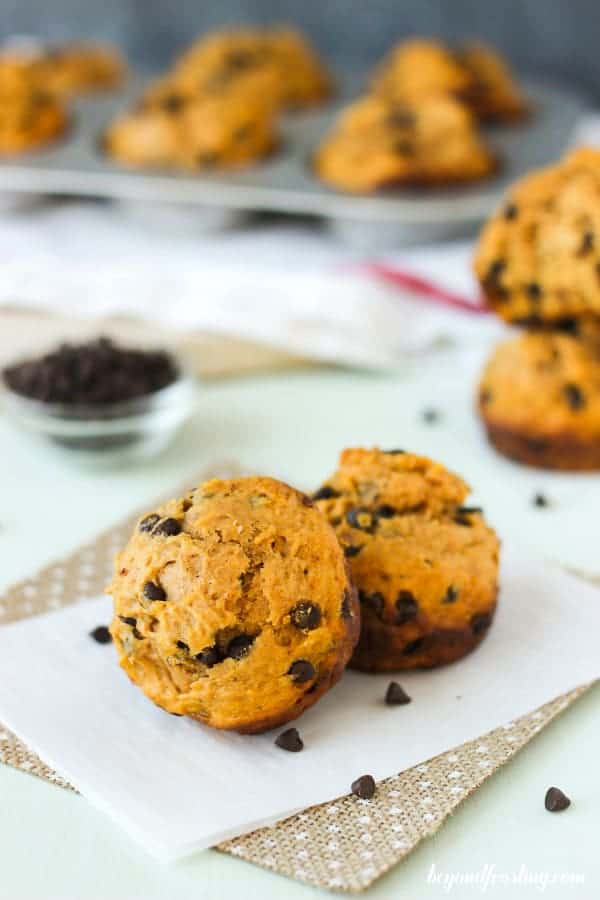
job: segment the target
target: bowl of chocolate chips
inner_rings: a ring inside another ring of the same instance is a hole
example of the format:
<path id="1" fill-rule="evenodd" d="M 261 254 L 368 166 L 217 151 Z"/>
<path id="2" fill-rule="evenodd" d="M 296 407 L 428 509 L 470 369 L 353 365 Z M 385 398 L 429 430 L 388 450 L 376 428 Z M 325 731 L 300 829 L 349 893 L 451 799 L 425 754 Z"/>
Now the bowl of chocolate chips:
<path id="1" fill-rule="evenodd" d="M 40 356 L 15 362 L 1 372 L 3 407 L 16 423 L 57 446 L 77 455 L 85 462 L 125 462 L 157 454 L 170 442 L 193 410 L 195 395 L 194 380 L 180 360 L 163 350 L 122 347 L 105 336 L 82 344 L 64 344 Z"/>

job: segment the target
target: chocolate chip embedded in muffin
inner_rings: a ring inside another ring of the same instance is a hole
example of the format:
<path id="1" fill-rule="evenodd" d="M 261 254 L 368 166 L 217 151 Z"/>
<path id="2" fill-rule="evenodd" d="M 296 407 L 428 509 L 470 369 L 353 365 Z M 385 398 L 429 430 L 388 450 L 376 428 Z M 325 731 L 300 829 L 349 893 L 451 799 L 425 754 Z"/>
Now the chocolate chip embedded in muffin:
<path id="1" fill-rule="evenodd" d="M 362 612 L 361 637 L 350 664 L 366 671 L 390 671 L 439 665 L 459 658 L 474 648 L 485 636 L 484 620 L 489 625 L 496 603 L 499 545 L 495 534 L 487 525 L 479 508 L 464 505 L 469 489 L 462 480 L 434 461 L 408 453 L 397 455 L 378 450 L 351 449 L 343 451 L 337 471 L 328 480 L 336 495 L 315 502 L 335 528 L 342 546 L 354 546 L 357 534 L 356 523 L 361 524 L 361 552 L 347 557 L 358 590 Z M 374 520 L 378 525 L 365 528 Z"/>
<path id="2" fill-rule="evenodd" d="M 340 678 L 357 640 L 360 623 L 358 603 L 341 546 L 319 509 L 305 503 L 302 493 L 268 477 L 209 481 L 194 491 L 155 509 L 150 515 L 159 517 L 150 530 L 137 528 L 117 560 L 111 591 L 115 609 L 111 630 L 122 668 L 150 699 L 169 712 L 187 715 L 214 727 L 254 734 L 290 721 L 319 699 Z M 175 523 L 176 536 L 170 527 L 165 530 L 165 523 Z M 164 592 L 166 602 L 160 602 L 158 588 Z M 137 629 L 143 639 L 139 642 L 131 628 Z"/>

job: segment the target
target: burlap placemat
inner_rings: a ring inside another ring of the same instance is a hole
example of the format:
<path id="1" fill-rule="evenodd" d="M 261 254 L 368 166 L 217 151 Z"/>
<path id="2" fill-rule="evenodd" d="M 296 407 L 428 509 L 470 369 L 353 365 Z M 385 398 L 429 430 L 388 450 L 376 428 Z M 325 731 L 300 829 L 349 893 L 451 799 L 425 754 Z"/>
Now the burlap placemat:
<path id="1" fill-rule="evenodd" d="M 461 802 L 591 686 L 587 684 L 484 736 L 381 782 L 372 801 L 362 801 L 351 795 L 308 809 L 281 822 L 219 845 L 216 849 L 312 885 L 333 890 L 353 892 L 361 891 L 413 851 L 423 839 L 435 833 Z M 101 594 L 111 574 L 113 557 L 129 536 L 138 514 L 116 525 L 63 560 L 45 567 L 36 575 L 17 584 L 0 596 L 0 625 L 68 605 Z M 69 790 L 75 789 L 47 766 L 7 729 L 0 727 L 0 761 L 40 777 Z M 230 476 L 236 467 L 226 463 L 200 476 Z"/>

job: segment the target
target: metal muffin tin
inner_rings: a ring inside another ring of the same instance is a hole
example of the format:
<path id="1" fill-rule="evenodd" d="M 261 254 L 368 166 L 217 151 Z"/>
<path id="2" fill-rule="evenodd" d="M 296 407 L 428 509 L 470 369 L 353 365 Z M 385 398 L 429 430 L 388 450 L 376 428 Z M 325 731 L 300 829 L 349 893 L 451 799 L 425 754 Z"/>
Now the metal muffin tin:
<path id="1" fill-rule="evenodd" d="M 377 226 L 390 229 L 396 235 L 430 235 L 470 225 L 486 217 L 514 179 L 557 158 L 564 150 L 586 105 L 581 97 L 562 87 L 525 82 L 524 88 L 532 103 L 533 114 L 522 124 L 484 128 L 488 140 L 503 162 L 497 175 L 472 185 L 430 189 L 404 189 L 380 195 L 353 195 L 336 192 L 320 182 L 311 171 L 310 160 L 316 146 L 330 128 L 341 107 L 360 91 L 340 78 L 343 88 L 335 101 L 319 109 L 282 116 L 280 126 L 282 141 L 279 152 L 242 170 L 195 174 L 124 168 L 101 153 L 100 137 L 113 116 L 130 106 L 141 91 L 144 79 L 132 78 L 122 92 L 89 96 L 73 102 L 71 128 L 64 138 L 46 149 L 0 160 L 0 191 L 89 196 L 247 212 L 264 211 L 320 216 L 350 231 Z"/>

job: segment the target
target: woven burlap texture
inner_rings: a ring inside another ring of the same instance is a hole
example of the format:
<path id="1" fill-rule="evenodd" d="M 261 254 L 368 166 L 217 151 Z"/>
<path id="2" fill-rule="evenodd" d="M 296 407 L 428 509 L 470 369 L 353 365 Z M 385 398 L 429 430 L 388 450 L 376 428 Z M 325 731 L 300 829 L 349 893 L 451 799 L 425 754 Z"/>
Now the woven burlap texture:
<path id="1" fill-rule="evenodd" d="M 221 844 L 216 849 L 311 885 L 338 891 L 360 892 L 414 850 L 423 839 L 433 834 L 458 805 L 560 713 L 590 687 L 586 685 L 547 704 L 537 710 L 472 741 L 379 783 L 375 797 L 367 802 L 351 795 L 308 809 L 281 822 Z M 62 561 L 48 566 L 34 576 L 14 586 L 0 597 L 0 625 L 68 605 L 101 593 L 111 574 L 114 555 L 127 540 L 138 514 L 116 525 Z M 0 726 L 0 761 L 40 777 L 69 790 L 75 790 L 7 730 Z M 226 463 L 199 477 L 225 476 L 235 473 L 235 467 Z"/>

